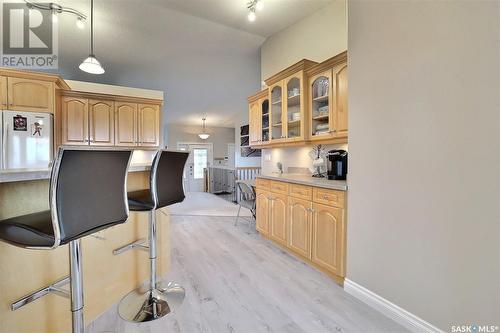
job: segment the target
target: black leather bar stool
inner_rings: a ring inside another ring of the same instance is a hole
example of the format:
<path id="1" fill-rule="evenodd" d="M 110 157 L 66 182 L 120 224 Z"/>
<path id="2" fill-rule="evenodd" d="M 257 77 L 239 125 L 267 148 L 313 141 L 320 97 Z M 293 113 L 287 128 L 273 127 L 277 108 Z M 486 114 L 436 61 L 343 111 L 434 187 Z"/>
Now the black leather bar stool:
<path id="1" fill-rule="evenodd" d="M 124 246 L 114 251 L 114 254 L 119 254 L 131 249 L 137 248 L 149 251 L 150 269 L 149 283 L 134 290 L 124 297 L 120 303 L 118 311 L 122 319 L 133 322 L 146 322 L 160 318 L 168 314 L 181 304 L 185 295 L 184 288 L 174 283 L 169 283 L 165 288 L 157 281 L 156 264 L 157 255 L 155 210 L 180 202 L 184 200 L 183 172 L 189 153 L 180 151 L 160 150 L 156 154 L 152 164 L 150 175 L 150 189 L 137 191 L 128 193 L 129 206 L 131 211 L 148 211 L 149 216 L 148 242 L 145 246 L 145 240 L 140 240 Z"/>
<path id="2" fill-rule="evenodd" d="M 81 238 L 91 234 L 126 221 L 129 213 L 126 192 L 127 170 L 132 151 L 128 150 L 103 150 L 71 148 L 60 148 L 52 169 L 49 200 L 50 210 L 11 218 L 0 221 L 0 239 L 15 246 L 31 249 L 54 249 L 69 242 L 69 255 L 70 275 L 13 303 L 10 309 L 15 310 L 51 292 L 71 299 L 72 332 L 84 333 L 82 269 Z M 69 283 L 69 291 L 61 287 Z"/>

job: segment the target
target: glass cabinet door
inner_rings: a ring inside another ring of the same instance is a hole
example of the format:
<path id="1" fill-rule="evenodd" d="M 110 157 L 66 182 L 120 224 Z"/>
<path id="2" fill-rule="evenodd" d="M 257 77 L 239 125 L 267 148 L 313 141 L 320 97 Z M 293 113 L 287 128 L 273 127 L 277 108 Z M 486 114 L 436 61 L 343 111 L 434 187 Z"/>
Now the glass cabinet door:
<path id="1" fill-rule="evenodd" d="M 282 123 L 282 87 L 279 85 L 275 85 L 271 90 L 271 109 L 270 115 L 271 113 L 271 130 L 272 140 L 276 140 L 284 138 L 282 131 L 283 124 Z"/>
<path id="2" fill-rule="evenodd" d="M 263 99 L 259 100 L 259 102 L 261 106 L 261 139 L 263 143 L 268 142 L 270 137 L 269 136 L 270 131 L 269 112 L 269 101 L 268 97 Z"/>
<path id="3" fill-rule="evenodd" d="M 323 137 L 326 135 L 330 135 L 331 131 L 331 107 L 332 107 L 330 90 L 331 82 L 331 73 L 327 72 L 320 75 L 316 76 L 311 79 L 312 82 L 310 87 L 311 107 L 311 138 L 318 138 Z"/>
<path id="4" fill-rule="evenodd" d="M 287 134 L 287 138 L 295 138 L 301 136 L 302 107 L 301 102 L 301 79 L 298 77 L 292 77 L 285 82 L 287 82 L 286 87 L 287 91 L 286 106 Z"/>

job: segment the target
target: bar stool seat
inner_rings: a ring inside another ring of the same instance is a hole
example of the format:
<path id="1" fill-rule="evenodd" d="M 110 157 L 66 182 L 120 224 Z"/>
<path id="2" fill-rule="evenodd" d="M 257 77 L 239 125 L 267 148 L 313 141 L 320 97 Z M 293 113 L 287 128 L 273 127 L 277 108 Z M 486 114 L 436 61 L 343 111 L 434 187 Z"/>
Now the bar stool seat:
<path id="1" fill-rule="evenodd" d="M 50 210 L 49 210 L 11 218 L 1 221 L 0 226 L 0 239 L 17 246 L 49 247 L 54 244 L 54 233 L 51 214 Z"/>
<path id="2" fill-rule="evenodd" d="M 22 248 L 37 250 L 52 250 L 69 243 L 69 275 L 39 289 L 11 303 L 11 310 L 15 311 L 40 298 L 50 294 L 67 297 L 71 300 L 70 304 L 73 333 L 85 333 L 84 313 L 81 238 L 127 221 L 129 213 L 126 194 L 126 183 L 128 166 L 132 155 L 132 150 L 111 150 L 96 148 L 82 148 L 60 147 L 52 168 L 49 193 L 49 210 L 0 220 L 0 241 Z M 69 290 L 63 287 L 69 284 Z M 6 265 L 1 269 L 9 269 Z"/>
<path id="3" fill-rule="evenodd" d="M 134 211 L 150 211 L 155 208 L 155 204 L 153 200 L 151 192 L 148 188 L 144 190 L 140 190 L 136 191 L 128 192 L 128 198 L 129 210 Z"/>

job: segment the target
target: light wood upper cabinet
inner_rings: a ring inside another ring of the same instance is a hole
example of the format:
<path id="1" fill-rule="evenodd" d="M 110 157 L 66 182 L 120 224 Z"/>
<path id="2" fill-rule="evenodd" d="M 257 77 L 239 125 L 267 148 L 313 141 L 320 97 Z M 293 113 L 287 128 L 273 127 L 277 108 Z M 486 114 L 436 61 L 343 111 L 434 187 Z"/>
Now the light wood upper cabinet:
<path id="1" fill-rule="evenodd" d="M 345 276 L 344 260 L 345 236 L 345 231 L 344 210 L 339 208 L 316 203 L 313 203 L 313 218 L 312 257 L 312 262 L 326 269 L 334 274 L 341 276 Z"/>
<path id="2" fill-rule="evenodd" d="M 139 146 L 159 146 L 159 123 L 160 119 L 159 114 L 159 106 L 150 104 L 138 104 L 139 120 L 139 138 L 138 142 Z"/>
<path id="3" fill-rule="evenodd" d="M 88 116 L 88 100 L 79 98 L 69 97 L 63 97 L 62 102 L 62 144 L 69 145 L 89 145 Z"/>
<path id="4" fill-rule="evenodd" d="M 305 94 L 303 80 L 304 82 L 304 72 L 300 71 L 286 78 L 283 85 L 286 91 L 285 98 L 283 119 L 286 141 L 299 141 L 304 140 L 304 126 L 306 118 L 306 109 L 304 104 L 305 100 L 304 98 Z"/>
<path id="5" fill-rule="evenodd" d="M 270 142 L 278 142 L 282 141 L 286 138 L 284 128 L 283 121 L 284 117 L 283 108 L 283 102 L 284 98 L 283 91 L 283 80 L 269 87 L 270 99 L 270 110 L 269 114 L 270 130 Z"/>
<path id="6" fill-rule="evenodd" d="M 334 127 L 333 100 L 331 91 L 332 79 L 332 70 L 329 70 L 313 76 L 309 78 L 309 131 L 308 135 L 310 140 L 322 140 L 334 137 Z"/>
<path id="7" fill-rule="evenodd" d="M 115 116 L 114 103 L 113 101 L 97 100 L 88 100 L 89 116 L 89 133 L 90 145 L 113 146 L 115 142 L 114 121 Z"/>
<path id="8" fill-rule="evenodd" d="M 286 246 L 287 242 L 286 222 L 287 200 L 287 194 L 280 194 L 272 193 L 271 196 L 270 221 L 270 238 L 279 243 Z"/>
<path id="9" fill-rule="evenodd" d="M 250 145 L 258 145 L 261 141 L 260 129 L 261 127 L 261 120 L 260 122 L 261 114 L 260 110 L 259 99 L 249 104 L 249 141 Z"/>
<path id="10" fill-rule="evenodd" d="M 348 83 L 347 64 L 342 64 L 333 69 L 333 82 L 334 110 L 334 123 L 335 137 L 347 137 L 348 133 L 348 93 L 347 91 Z"/>
<path id="11" fill-rule="evenodd" d="M 256 228 L 261 234 L 268 235 L 270 230 L 269 219 L 270 199 L 270 192 L 257 189 L 256 192 Z"/>
<path id="12" fill-rule="evenodd" d="M 55 86 L 53 82 L 42 81 L 22 78 L 10 77 L 7 80 L 8 109 L 21 111 L 44 112 L 54 113 Z"/>
<path id="13" fill-rule="evenodd" d="M 289 235 L 288 240 L 288 247 L 293 251 L 306 258 L 311 259 L 311 244 L 312 222 L 312 203 L 311 201 L 289 197 L 288 200 L 288 209 L 289 213 L 288 218 L 288 231 Z"/>
<path id="14" fill-rule="evenodd" d="M 115 145 L 120 146 L 136 146 L 138 139 L 137 128 L 138 130 L 137 121 L 138 115 L 137 104 L 120 102 L 115 102 Z"/>
<path id="15" fill-rule="evenodd" d="M 0 110 L 3 109 L 7 109 L 8 102 L 7 99 L 7 77 L 1 76 L 0 77 Z"/>

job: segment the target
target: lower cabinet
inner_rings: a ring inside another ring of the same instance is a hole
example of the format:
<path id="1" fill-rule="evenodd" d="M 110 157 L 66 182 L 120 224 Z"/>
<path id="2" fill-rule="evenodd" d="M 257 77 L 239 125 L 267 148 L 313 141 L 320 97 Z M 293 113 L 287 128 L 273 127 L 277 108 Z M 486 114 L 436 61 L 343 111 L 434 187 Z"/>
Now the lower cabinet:
<path id="1" fill-rule="evenodd" d="M 289 197 L 288 204 L 288 209 L 289 213 L 288 220 L 289 231 L 288 246 L 294 252 L 306 258 L 311 259 L 311 244 L 312 222 L 312 202 L 306 200 Z"/>
<path id="2" fill-rule="evenodd" d="M 313 203 L 313 210 L 312 257 L 312 262 L 320 266 L 337 275 L 345 276 L 344 262 L 345 234 L 344 210 L 342 208 L 334 207 L 316 203 Z"/>
<path id="3" fill-rule="evenodd" d="M 256 194 L 256 227 L 257 231 L 266 236 L 269 234 L 270 227 L 269 226 L 269 218 L 270 198 L 271 194 L 270 192 L 257 189 Z"/>
<path id="4" fill-rule="evenodd" d="M 298 255 L 313 265 L 342 279 L 345 275 L 346 222 L 345 217 L 345 192 L 306 186 L 300 186 L 299 192 L 296 185 L 290 186 L 284 182 L 267 182 L 258 178 L 256 196 L 256 228 L 259 233 Z M 282 193 L 282 188 L 289 189 L 287 194 Z"/>
<path id="5" fill-rule="evenodd" d="M 286 246 L 287 242 L 286 214 L 287 208 L 287 195 L 281 194 L 271 193 L 270 219 L 270 238 L 282 245 Z"/>

